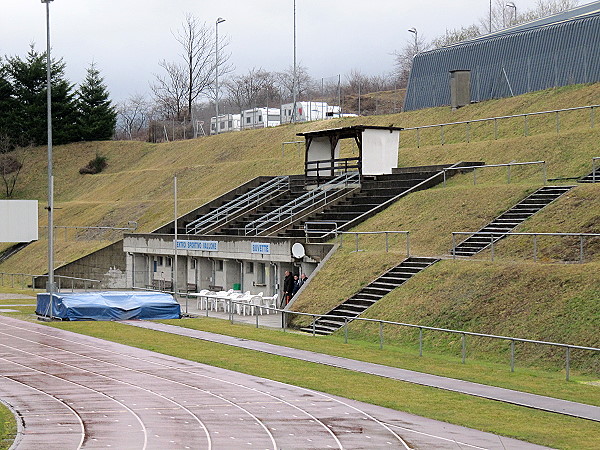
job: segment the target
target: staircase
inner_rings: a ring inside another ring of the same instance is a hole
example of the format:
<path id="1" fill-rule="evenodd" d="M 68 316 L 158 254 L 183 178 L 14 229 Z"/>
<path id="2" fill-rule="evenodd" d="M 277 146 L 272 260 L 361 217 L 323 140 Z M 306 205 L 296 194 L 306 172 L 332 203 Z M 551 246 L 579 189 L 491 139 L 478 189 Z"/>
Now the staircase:
<path id="1" fill-rule="evenodd" d="M 596 183 L 600 182 L 600 167 L 596 168 L 591 172 L 578 180 L 577 181 L 577 182 L 582 183 Z"/>
<path id="2" fill-rule="evenodd" d="M 508 233 L 528 218 L 574 187 L 575 186 L 546 186 L 539 189 L 527 197 L 495 219 L 487 225 L 453 248 L 452 251 L 453 256 L 469 257 L 483 250 L 495 242 L 503 238 Z"/>
<path id="3" fill-rule="evenodd" d="M 322 335 L 329 335 L 345 325 L 347 322 L 351 321 L 384 296 L 405 282 L 413 276 L 438 261 L 439 259 L 419 257 L 409 257 L 393 268 L 386 272 L 368 285 L 363 288 L 357 293 L 327 313 L 326 316 L 338 316 L 336 317 L 321 317 L 317 319 L 308 327 L 301 328 L 301 331 Z"/>

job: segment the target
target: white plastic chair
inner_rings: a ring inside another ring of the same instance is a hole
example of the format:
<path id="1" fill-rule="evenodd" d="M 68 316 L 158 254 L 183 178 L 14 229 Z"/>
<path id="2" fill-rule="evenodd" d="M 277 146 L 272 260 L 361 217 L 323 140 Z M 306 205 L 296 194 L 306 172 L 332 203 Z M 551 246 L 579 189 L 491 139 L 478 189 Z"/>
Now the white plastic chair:
<path id="1" fill-rule="evenodd" d="M 240 297 L 236 299 L 236 311 L 238 315 L 243 311 L 245 316 L 245 314 L 246 306 L 249 305 L 252 296 L 249 291 L 245 293 Z"/>
<path id="2" fill-rule="evenodd" d="M 206 305 L 207 308 L 208 306 L 208 300 L 206 296 L 208 294 L 212 292 L 207 289 L 203 289 L 198 292 L 198 293 L 194 295 L 197 299 L 197 304 L 196 309 L 204 309 L 202 305 Z"/>
<path id="3" fill-rule="evenodd" d="M 265 309 L 266 313 L 269 314 L 271 312 L 269 308 L 277 308 L 277 302 L 278 296 L 276 293 L 275 295 L 268 297 L 263 297 L 263 302 L 262 304 Z M 275 311 L 272 312 L 276 313 Z"/>

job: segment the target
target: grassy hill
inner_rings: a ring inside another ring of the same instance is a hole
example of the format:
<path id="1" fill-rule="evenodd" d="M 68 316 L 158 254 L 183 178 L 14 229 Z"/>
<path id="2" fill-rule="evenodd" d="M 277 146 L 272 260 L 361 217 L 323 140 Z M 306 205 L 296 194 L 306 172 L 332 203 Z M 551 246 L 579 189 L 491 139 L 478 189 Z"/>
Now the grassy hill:
<path id="1" fill-rule="evenodd" d="M 282 142 L 297 140 L 297 132 L 359 124 L 409 127 L 596 104 L 600 98 L 600 83 L 553 89 L 521 96 L 475 104 L 453 112 L 448 108 L 435 108 L 391 115 L 362 117 L 298 124 L 162 144 L 123 141 L 83 143 L 54 147 L 56 226 L 126 226 L 129 220 L 138 222 L 138 231 L 147 232 L 173 219 L 173 175 L 178 174 L 179 213 L 193 209 L 256 176 L 302 173 L 303 157 L 290 145 L 282 158 Z M 586 265 L 551 265 L 531 262 L 531 245 L 523 238 L 508 238 L 496 247 L 496 261 L 444 262 L 383 299 L 367 316 L 491 333 L 507 334 L 598 346 L 597 323 L 586 316 L 598 317 L 598 307 L 593 304 L 600 291 L 598 273 L 600 242 L 586 242 Z M 599 121 L 587 110 L 560 114 L 558 133 L 555 114 L 529 118 L 526 137 L 524 118 L 500 120 L 496 131 L 492 122 L 470 124 L 467 143 L 466 125 L 445 126 L 442 146 L 439 127 L 421 131 L 418 143 L 415 131 L 402 132 L 399 166 L 451 163 L 463 160 L 497 163 L 546 160 L 549 178 L 574 177 L 588 172 L 600 138 Z M 452 231 L 474 231 L 541 185 L 542 174 L 540 166 L 512 168 L 510 185 L 504 168 L 478 170 L 476 186 L 472 174 L 458 175 L 445 186 L 412 194 L 360 226 L 358 230 L 409 230 L 413 254 L 427 256 L 448 254 Z M 298 310 L 323 313 L 404 257 L 403 238 L 392 239 L 392 252 L 384 252 L 381 238 L 361 238 L 361 252 L 356 253 L 350 239 L 327 264 L 296 303 Z M 600 232 L 600 214 L 597 207 L 599 186 L 580 186 L 524 224 L 520 231 Z M 36 148 L 28 155 L 14 197 L 40 200 L 40 226 L 46 225 L 46 148 Z M 114 242 L 116 235 L 70 231 L 66 237 L 61 231 L 56 236 L 56 260 L 58 266 Z M 45 236 L 0 265 L 0 273 L 42 273 L 47 270 Z M 540 242 L 540 258 L 545 262 L 573 259 L 579 245 L 565 239 Z M 97 154 L 108 157 L 108 168 L 99 175 L 80 175 L 78 170 Z M 375 333 L 353 325 L 353 333 L 371 340 Z M 453 349 L 454 343 L 445 342 L 430 344 Z M 356 149 L 346 144 L 341 153 L 350 154 Z M 594 367 L 597 363 L 587 360 L 585 367 Z M 532 354 L 533 361 L 545 356 Z M 490 257 L 484 253 L 478 259 Z"/>

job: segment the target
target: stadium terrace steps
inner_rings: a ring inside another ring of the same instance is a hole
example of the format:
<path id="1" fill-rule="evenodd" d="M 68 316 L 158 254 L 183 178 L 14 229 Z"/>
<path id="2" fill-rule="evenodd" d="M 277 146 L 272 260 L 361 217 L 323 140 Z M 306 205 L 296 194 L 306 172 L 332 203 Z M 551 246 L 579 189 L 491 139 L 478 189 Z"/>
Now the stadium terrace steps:
<path id="1" fill-rule="evenodd" d="M 492 242 L 496 242 L 504 237 L 508 233 L 528 218 L 549 204 L 574 187 L 575 186 L 544 186 L 527 197 L 508 210 L 478 231 L 454 247 L 451 251 L 453 256 L 464 257 L 470 257 L 490 246 Z"/>
<path id="2" fill-rule="evenodd" d="M 379 300 L 384 296 L 405 282 L 413 276 L 439 260 L 434 258 L 413 257 L 409 257 L 396 266 L 384 273 L 368 285 L 364 287 L 357 293 L 330 311 L 324 316 L 337 316 L 335 317 L 322 317 L 318 318 L 308 327 L 301 328 L 301 331 L 323 335 L 331 334 L 361 314 L 368 308 Z"/>
<path id="3" fill-rule="evenodd" d="M 591 172 L 578 180 L 577 181 L 577 182 L 582 183 L 596 183 L 600 182 L 600 168 L 596 168 Z"/>

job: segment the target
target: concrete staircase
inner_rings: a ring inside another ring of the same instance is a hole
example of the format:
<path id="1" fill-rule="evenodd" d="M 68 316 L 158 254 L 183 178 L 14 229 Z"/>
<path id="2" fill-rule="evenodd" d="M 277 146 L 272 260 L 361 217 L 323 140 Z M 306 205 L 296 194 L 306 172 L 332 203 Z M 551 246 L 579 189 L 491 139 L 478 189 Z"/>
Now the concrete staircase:
<path id="1" fill-rule="evenodd" d="M 368 285 L 363 288 L 357 293 L 327 313 L 326 316 L 338 316 L 336 317 L 321 317 L 317 319 L 308 327 L 301 328 L 301 331 L 322 335 L 327 335 L 332 333 L 344 326 L 347 322 L 351 321 L 384 296 L 405 282 L 416 274 L 438 261 L 439 260 L 434 258 L 414 257 L 409 257 L 393 268 L 383 274 Z"/>
<path id="2" fill-rule="evenodd" d="M 481 229 L 454 247 L 451 251 L 453 256 L 464 257 L 470 257 L 481 251 L 502 238 L 525 220 L 549 204 L 574 187 L 575 186 L 544 186 L 533 193 L 508 210 Z"/>
<path id="3" fill-rule="evenodd" d="M 591 172 L 578 180 L 577 181 L 577 182 L 582 183 L 596 183 L 600 182 L 600 167 L 595 169 Z"/>

